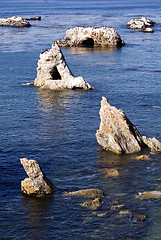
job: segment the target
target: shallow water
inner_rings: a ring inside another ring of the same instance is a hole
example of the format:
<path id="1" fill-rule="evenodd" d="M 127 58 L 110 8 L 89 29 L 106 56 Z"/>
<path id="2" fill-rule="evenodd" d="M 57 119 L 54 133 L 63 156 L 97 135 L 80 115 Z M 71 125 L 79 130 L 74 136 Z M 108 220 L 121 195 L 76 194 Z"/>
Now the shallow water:
<path id="1" fill-rule="evenodd" d="M 1 224 L 0 239 L 7 239 L 80 239 L 160 239 L 161 232 L 160 215 L 161 204 L 159 200 L 140 200 L 135 197 L 139 192 L 154 190 L 161 190 L 161 154 L 152 155 L 150 160 L 135 160 L 135 155 L 121 156 L 103 151 L 98 145 L 95 136 L 100 123 L 99 112 L 101 99 L 103 95 L 109 100 L 110 104 L 122 109 L 139 130 L 141 134 L 150 137 L 154 136 L 161 141 L 161 86 L 160 82 L 161 72 L 161 29 L 158 25 L 161 21 L 161 5 L 160 1 L 112 1 L 28 1 L 7 1 L 1 0 L 0 5 L 1 18 L 15 15 L 25 17 L 41 15 L 43 20 L 39 22 L 31 22 L 34 26 L 26 29 L 0 28 L 0 105 L 1 109 L 0 120 L 0 194 L 1 212 L 0 216 Z M 68 65 L 75 76 L 82 76 L 97 90 L 88 92 L 80 91 L 56 91 L 44 90 L 31 86 L 23 86 L 27 82 L 31 82 L 35 79 L 37 63 L 40 52 L 50 47 L 56 39 L 64 37 L 66 29 L 75 25 L 84 26 L 112 26 L 117 30 L 127 45 L 120 49 L 103 51 L 81 48 L 62 49 Z M 53 182 L 55 186 L 55 197 L 51 199 L 40 200 L 27 198 L 21 195 L 20 188 L 20 181 L 25 178 L 25 173 L 19 161 L 21 157 L 37 160 L 46 174 Z M 102 206 L 96 211 L 88 210 L 79 205 L 87 199 L 77 198 L 66 198 L 61 195 L 65 191 L 82 189 L 91 187 L 98 188 L 105 192 Z M 157 22 L 153 34 L 149 34 L 133 31 L 126 28 L 126 24 L 132 17 L 146 16 Z M 134 223 L 129 216 L 119 216 L 118 211 L 112 211 L 110 207 L 117 204 L 125 204 L 124 209 L 130 210 L 132 214 L 143 214 L 147 216 L 147 221 Z M 111 178 L 104 175 L 104 168 L 118 168 L 119 176 Z M 146 151 L 140 154 L 150 154 Z"/>

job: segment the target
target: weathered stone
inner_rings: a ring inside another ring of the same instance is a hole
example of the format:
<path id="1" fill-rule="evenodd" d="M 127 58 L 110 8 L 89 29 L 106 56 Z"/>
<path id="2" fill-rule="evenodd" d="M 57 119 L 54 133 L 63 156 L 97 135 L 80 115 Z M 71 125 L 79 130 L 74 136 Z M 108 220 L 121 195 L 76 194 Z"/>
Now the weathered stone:
<path id="1" fill-rule="evenodd" d="M 102 202 L 103 201 L 99 198 L 96 198 L 96 199 L 84 202 L 85 203 L 81 204 L 81 206 L 86 207 L 92 210 L 96 210 L 99 206 L 100 208 L 100 206 Z"/>
<path id="2" fill-rule="evenodd" d="M 20 28 L 29 27 L 31 26 L 29 22 L 25 19 L 21 17 L 17 17 L 13 16 L 12 17 L 6 18 L 0 18 L 0 26 L 4 26 L 15 27 Z"/>
<path id="3" fill-rule="evenodd" d="M 57 42 L 59 46 L 68 47 L 74 46 L 74 47 L 78 46 L 93 47 L 97 46 L 108 47 L 121 47 L 126 44 L 125 43 L 121 38 L 114 28 L 108 27 L 102 27 L 98 28 L 94 27 L 74 27 L 74 28 L 67 29 L 65 38 L 61 40 L 57 40 Z"/>
<path id="4" fill-rule="evenodd" d="M 21 158 L 20 161 L 24 168 L 29 178 L 25 178 L 22 182 L 21 180 L 21 191 L 26 195 L 36 197 L 41 197 L 50 196 L 54 194 L 54 186 L 52 183 L 45 175 L 42 171 L 38 163 L 34 160 L 29 160 L 26 158 Z"/>
<path id="5" fill-rule="evenodd" d="M 149 33 L 155 32 L 150 28 L 148 27 L 154 26 L 155 22 L 151 20 L 144 17 L 143 17 L 139 19 L 132 19 L 127 23 L 127 27 L 133 29 L 135 29 L 146 32 L 151 32 Z"/>
<path id="6" fill-rule="evenodd" d="M 116 153 L 132 153 L 140 151 L 144 145 L 142 138 L 140 134 L 134 125 L 132 124 L 123 111 L 111 106 L 105 97 L 102 97 L 100 113 L 101 122 L 100 125 L 99 130 L 97 130 L 96 137 L 98 142 L 104 149 L 108 151 L 112 151 Z"/>
<path id="7" fill-rule="evenodd" d="M 70 89 L 80 89 L 89 90 L 94 89 L 90 84 L 81 77 L 74 77 L 67 65 L 64 57 L 59 46 L 55 43 L 54 43 L 51 48 L 50 50 L 46 50 L 46 51 L 40 54 L 40 57 L 38 63 L 37 73 L 37 77 L 34 82 L 34 85 L 42 88 L 46 88 L 55 90 Z"/>
<path id="8" fill-rule="evenodd" d="M 115 177 L 119 175 L 119 174 L 118 170 L 114 168 L 110 168 L 110 169 L 108 168 L 104 168 L 103 171 L 104 174 L 109 177 Z"/>
<path id="9" fill-rule="evenodd" d="M 84 189 L 86 190 L 81 190 L 70 192 L 65 192 L 64 195 L 67 196 L 77 196 L 88 197 L 92 198 L 95 197 L 99 197 L 104 196 L 104 192 L 102 190 L 94 189 Z"/>
<path id="10" fill-rule="evenodd" d="M 126 154 L 138 152 L 144 148 L 146 147 L 151 149 L 151 151 L 156 152 L 161 151 L 161 143 L 155 138 L 148 138 L 144 136 L 142 137 L 136 127 L 132 124 L 123 111 L 111 106 L 105 97 L 102 97 L 100 113 L 101 122 L 100 125 L 99 130 L 97 130 L 96 137 L 99 144 L 104 149 L 108 151 L 112 151 L 116 153 L 126 153 Z"/>
<path id="11" fill-rule="evenodd" d="M 161 191 L 151 191 L 147 192 L 139 193 L 136 197 L 136 198 L 141 199 L 157 199 L 161 198 Z"/>
<path id="12" fill-rule="evenodd" d="M 141 156 L 136 156 L 136 158 L 134 159 L 139 160 L 149 160 L 151 158 L 147 155 L 139 155 Z"/>

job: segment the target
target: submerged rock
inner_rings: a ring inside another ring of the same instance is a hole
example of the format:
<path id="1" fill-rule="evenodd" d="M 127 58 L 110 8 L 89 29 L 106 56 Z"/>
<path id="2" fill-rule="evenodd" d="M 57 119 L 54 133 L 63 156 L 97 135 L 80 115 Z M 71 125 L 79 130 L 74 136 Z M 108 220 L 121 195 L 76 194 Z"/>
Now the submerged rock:
<path id="1" fill-rule="evenodd" d="M 13 16 L 12 17 L 6 18 L 0 18 L 0 26 L 4 26 L 15 27 L 20 28 L 29 27 L 31 26 L 29 22 L 25 19 L 21 17 L 17 17 Z"/>
<path id="2" fill-rule="evenodd" d="M 147 155 L 139 155 L 141 156 L 136 156 L 135 159 L 138 160 L 149 160 L 151 158 Z"/>
<path id="3" fill-rule="evenodd" d="M 86 207 L 92 210 L 96 210 L 99 206 L 100 208 L 100 206 L 102 202 L 101 198 L 96 198 L 96 199 L 84 202 L 85 203 L 81 204 L 81 206 Z"/>
<path id="4" fill-rule="evenodd" d="M 26 18 L 26 20 L 35 21 L 41 21 L 41 16 L 34 16 L 36 17 Z"/>
<path id="5" fill-rule="evenodd" d="M 141 199 L 157 199 L 161 198 L 161 191 L 151 191 L 147 192 L 139 193 L 136 197 L 136 198 Z"/>
<path id="6" fill-rule="evenodd" d="M 121 47 L 126 44 L 125 43 L 121 38 L 114 28 L 108 27 L 102 27 L 98 28 L 94 27 L 74 27 L 74 28 L 67 29 L 65 38 L 61 40 L 57 40 L 57 42 L 59 46 L 68 47 L 74 46 L 74 47 L 78 46 L 93 47 L 97 46 L 110 47 Z"/>
<path id="7" fill-rule="evenodd" d="M 146 220 L 147 218 L 147 216 L 143 215 L 132 215 L 131 218 L 132 221 L 135 222 L 141 222 Z"/>
<path id="8" fill-rule="evenodd" d="M 40 54 L 40 57 L 38 63 L 37 73 L 37 77 L 34 82 L 34 85 L 42 88 L 46 88 L 55 90 L 72 89 L 78 89 L 89 90 L 94 89 L 90 84 L 81 77 L 74 77 L 67 65 L 64 57 L 59 46 L 55 43 L 54 43 L 51 48 L 50 50 L 46 50 L 46 51 Z"/>
<path id="9" fill-rule="evenodd" d="M 119 175 L 119 173 L 117 169 L 113 168 L 104 168 L 103 171 L 104 174 L 109 177 L 115 177 Z"/>
<path id="10" fill-rule="evenodd" d="M 152 30 L 154 29 L 148 28 L 154 26 L 155 22 L 145 17 L 141 17 L 143 18 L 133 19 L 132 19 L 127 23 L 127 27 L 132 29 L 136 29 L 140 31 L 147 32 L 151 33 L 155 31 Z"/>
<path id="11" fill-rule="evenodd" d="M 110 105 L 105 97 L 102 97 L 100 113 L 101 122 L 100 125 L 99 130 L 97 130 L 96 137 L 99 144 L 104 149 L 108 151 L 112 151 L 116 153 L 126 153 L 126 154 L 138 152 L 144 148 L 147 147 L 151 149 L 151 151 L 161 151 L 161 143 L 157 140 L 154 137 L 153 139 L 142 136 L 144 137 L 142 137 L 137 129 L 130 121 L 125 114 L 121 109 L 119 110 L 116 108 Z"/>
<path id="12" fill-rule="evenodd" d="M 104 196 L 104 192 L 102 190 L 94 189 L 84 189 L 86 190 L 81 190 L 70 192 L 65 192 L 64 195 L 67 196 L 77 196 L 88 197 L 92 198 L 95 197 L 99 197 Z"/>
<path id="13" fill-rule="evenodd" d="M 21 191 L 26 195 L 34 197 L 43 197 L 50 196 L 54 195 L 54 186 L 52 183 L 45 175 L 42 171 L 37 161 L 33 160 L 29 160 L 26 158 L 21 158 L 20 161 L 24 168 L 29 178 L 25 178 L 22 182 L 21 180 Z"/>

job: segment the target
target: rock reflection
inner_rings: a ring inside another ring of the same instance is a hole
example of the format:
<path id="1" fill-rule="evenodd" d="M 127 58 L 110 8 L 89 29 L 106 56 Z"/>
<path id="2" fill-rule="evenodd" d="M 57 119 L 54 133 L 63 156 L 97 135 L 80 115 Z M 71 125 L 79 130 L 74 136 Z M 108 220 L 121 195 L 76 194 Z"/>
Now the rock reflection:
<path id="1" fill-rule="evenodd" d="M 95 52 L 115 52 L 120 50 L 116 48 L 99 47 L 68 47 L 67 49 L 66 47 L 68 54 L 89 54 Z"/>

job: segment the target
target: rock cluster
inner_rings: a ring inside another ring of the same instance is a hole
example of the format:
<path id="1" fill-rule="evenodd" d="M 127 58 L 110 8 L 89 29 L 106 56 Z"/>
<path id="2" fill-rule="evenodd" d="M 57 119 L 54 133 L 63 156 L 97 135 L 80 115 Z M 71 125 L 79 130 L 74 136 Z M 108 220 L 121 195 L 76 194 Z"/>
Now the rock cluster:
<path id="1" fill-rule="evenodd" d="M 78 89 L 89 90 L 94 89 L 90 84 L 81 77 L 74 77 L 67 65 L 64 57 L 59 46 L 55 43 L 54 43 L 51 48 L 50 50 L 46 50 L 46 51 L 40 54 L 40 57 L 38 63 L 37 73 L 37 77 L 34 82 L 34 85 L 42 88 L 46 88 L 55 90 L 70 89 Z"/>
<path id="2" fill-rule="evenodd" d="M 149 32 L 149 33 L 153 32 L 153 29 L 149 28 L 153 26 L 154 26 L 155 22 L 151 20 L 146 18 L 147 17 L 144 17 L 136 19 L 132 19 L 127 23 L 127 27 L 133 29 L 137 29 L 137 30 L 145 32 Z"/>
<path id="3" fill-rule="evenodd" d="M 29 178 L 25 178 L 22 182 L 21 180 L 21 190 L 23 194 L 34 197 L 43 197 L 50 196 L 54 195 L 54 186 L 52 183 L 45 175 L 42 171 L 37 161 L 33 160 L 29 160 L 26 158 L 21 158 L 20 161 L 24 168 Z"/>
<path id="4" fill-rule="evenodd" d="M 65 38 L 61 40 L 57 40 L 57 42 L 59 46 L 68 47 L 74 46 L 74 47 L 78 46 L 93 47 L 97 46 L 108 47 L 121 47 L 126 44 L 125 43 L 115 29 L 110 27 L 102 27 L 98 28 L 94 27 L 75 27 L 73 28 L 67 29 Z"/>
<path id="5" fill-rule="evenodd" d="M 110 105 L 105 97 L 102 97 L 101 105 L 100 114 L 101 121 L 99 129 L 96 134 L 96 137 L 98 142 L 104 149 L 108 151 L 112 151 L 116 153 L 126 153 L 126 154 L 138 152 L 144 148 L 147 147 L 156 152 L 161 151 L 161 144 L 157 139 L 153 138 L 153 139 L 145 137 L 145 136 L 142 137 L 137 129 L 130 121 L 122 110 L 118 110 L 118 109 Z"/>
<path id="6" fill-rule="evenodd" d="M 0 26 L 4 26 L 15 27 L 20 28 L 29 27 L 31 26 L 29 22 L 27 22 L 29 21 L 21 17 L 17 17 L 13 16 L 12 17 L 6 18 L 0 18 Z"/>

